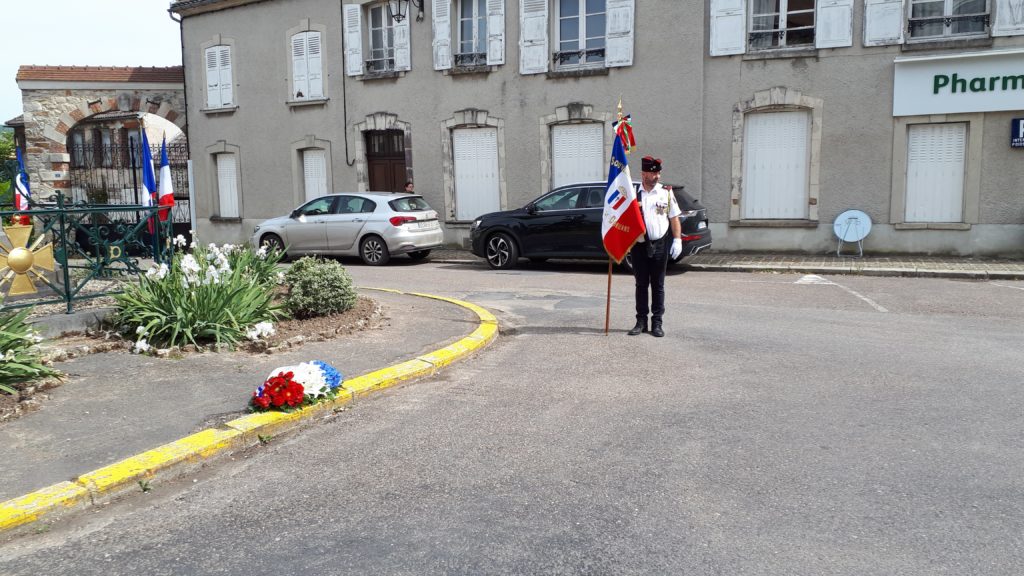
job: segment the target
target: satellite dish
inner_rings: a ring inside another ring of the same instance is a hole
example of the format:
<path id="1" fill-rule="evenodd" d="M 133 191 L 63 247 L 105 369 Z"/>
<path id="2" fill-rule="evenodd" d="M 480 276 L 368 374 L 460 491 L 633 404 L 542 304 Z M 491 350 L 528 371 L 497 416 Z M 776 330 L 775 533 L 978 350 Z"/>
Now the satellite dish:
<path id="1" fill-rule="evenodd" d="M 859 252 L 858 256 L 863 256 L 862 240 L 867 237 L 871 229 L 872 224 L 870 217 L 862 211 L 858 210 L 847 210 L 836 217 L 833 228 L 835 233 L 839 240 L 837 248 L 837 256 L 841 256 L 842 244 L 848 243 L 857 242 Z"/>

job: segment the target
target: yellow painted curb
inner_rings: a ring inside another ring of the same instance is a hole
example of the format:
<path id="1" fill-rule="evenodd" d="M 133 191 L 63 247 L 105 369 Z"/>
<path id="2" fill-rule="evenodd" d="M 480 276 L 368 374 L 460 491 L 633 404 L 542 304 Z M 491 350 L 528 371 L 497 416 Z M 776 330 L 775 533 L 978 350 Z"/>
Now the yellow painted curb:
<path id="1" fill-rule="evenodd" d="M 57 511 L 69 510 L 90 503 L 90 496 L 88 490 L 76 484 L 66 481 L 42 489 L 24 496 L 0 503 L 0 531 L 8 530 L 27 523 L 36 521 L 45 515 Z"/>
<path id="2" fill-rule="evenodd" d="M 106 499 L 162 472 L 180 465 L 199 462 L 228 448 L 245 446 L 256 441 L 259 437 L 287 431 L 299 425 L 301 421 L 314 417 L 372 392 L 412 379 L 431 375 L 441 368 L 476 351 L 491 342 L 498 334 L 497 319 L 486 309 L 470 303 L 446 297 L 381 288 L 364 289 L 423 297 L 449 302 L 473 311 L 482 322 L 473 332 L 453 344 L 395 365 L 350 379 L 343 383 L 343 390 L 336 399 L 289 413 L 279 412 L 254 413 L 228 422 L 220 429 L 208 429 L 80 476 L 73 482 L 62 482 L 0 504 L 0 532 L 33 522 L 51 512 L 90 505 L 97 501 Z"/>

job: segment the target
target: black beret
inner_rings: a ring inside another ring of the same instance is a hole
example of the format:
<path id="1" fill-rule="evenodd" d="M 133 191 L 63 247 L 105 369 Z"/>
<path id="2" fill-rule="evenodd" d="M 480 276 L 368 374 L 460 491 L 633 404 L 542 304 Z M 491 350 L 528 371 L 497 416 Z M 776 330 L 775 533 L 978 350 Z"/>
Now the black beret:
<path id="1" fill-rule="evenodd" d="M 642 158 L 642 171 L 647 172 L 660 172 L 662 168 L 662 163 L 661 159 L 655 158 L 651 156 L 646 156 Z"/>

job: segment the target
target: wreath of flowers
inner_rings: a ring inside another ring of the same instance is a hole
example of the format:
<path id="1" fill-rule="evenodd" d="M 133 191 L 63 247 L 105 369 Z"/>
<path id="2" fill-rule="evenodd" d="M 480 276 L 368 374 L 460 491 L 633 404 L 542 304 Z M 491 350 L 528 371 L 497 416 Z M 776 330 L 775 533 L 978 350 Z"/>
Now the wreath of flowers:
<path id="1" fill-rule="evenodd" d="M 274 369 L 263 383 L 253 393 L 249 403 L 251 411 L 266 411 L 274 409 L 285 411 L 289 411 L 298 407 L 311 405 L 324 400 L 336 398 L 343 381 L 343 375 L 332 366 L 319 360 Z"/>

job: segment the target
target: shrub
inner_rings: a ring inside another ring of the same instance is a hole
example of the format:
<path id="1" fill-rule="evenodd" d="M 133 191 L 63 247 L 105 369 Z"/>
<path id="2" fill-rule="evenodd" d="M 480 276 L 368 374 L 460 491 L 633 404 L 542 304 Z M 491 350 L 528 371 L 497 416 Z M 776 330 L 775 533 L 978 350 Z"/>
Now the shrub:
<path id="1" fill-rule="evenodd" d="M 285 275 L 285 281 L 288 290 L 285 299 L 285 307 L 295 318 L 306 318 L 343 312 L 353 307 L 357 298 L 350 276 L 341 264 L 335 261 L 328 261 L 312 257 L 303 257 L 292 265 Z"/>
<path id="2" fill-rule="evenodd" d="M 39 356 L 35 331 L 25 320 L 30 312 L 30 308 L 14 312 L 0 312 L 0 391 L 13 395 L 16 391 L 12 385 L 48 376 L 57 376 L 58 372 L 44 365 Z"/>
<path id="3" fill-rule="evenodd" d="M 211 244 L 205 248 L 196 246 L 192 253 L 175 253 L 171 266 L 155 264 L 137 284 L 128 284 L 123 294 L 115 295 L 118 309 L 113 319 L 122 331 L 137 339 L 136 351 L 145 351 L 151 346 L 179 346 L 185 344 L 223 343 L 234 344 L 245 339 L 247 329 L 261 322 L 274 321 L 285 315 L 283 309 L 273 303 L 275 285 L 278 281 L 276 266 L 280 253 L 253 252 L 251 248 L 226 245 L 221 248 Z"/>

